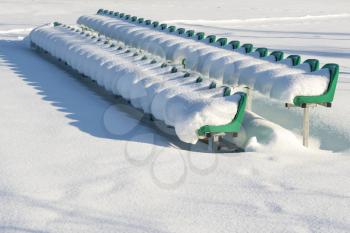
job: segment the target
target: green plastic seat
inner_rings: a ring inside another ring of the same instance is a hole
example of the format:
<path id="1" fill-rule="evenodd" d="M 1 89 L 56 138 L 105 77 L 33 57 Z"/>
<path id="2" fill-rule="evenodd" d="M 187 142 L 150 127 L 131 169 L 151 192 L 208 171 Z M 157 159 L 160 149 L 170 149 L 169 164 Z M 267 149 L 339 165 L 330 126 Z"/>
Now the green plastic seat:
<path id="1" fill-rule="evenodd" d="M 145 25 L 150 25 L 152 21 L 150 20 L 145 20 Z"/>
<path id="2" fill-rule="evenodd" d="M 161 30 L 165 30 L 167 28 L 167 24 L 163 24 L 165 23 L 161 24 L 159 25 L 161 26 L 159 26 Z"/>
<path id="3" fill-rule="evenodd" d="M 271 52 L 270 56 L 274 56 L 275 57 L 275 61 L 277 62 L 282 60 L 284 56 L 284 53 L 281 51 L 274 51 L 272 52 Z"/>
<path id="4" fill-rule="evenodd" d="M 306 104 L 328 104 L 325 106 L 330 107 L 332 102 L 333 101 L 337 83 L 339 74 L 339 65 L 337 64 L 331 63 L 323 66 L 322 69 L 328 69 L 330 81 L 327 89 L 325 93 L 321 95 L 317 96 L 299 96 L 295 97 L 293 101 L 294 105 L 298 106 L 305 107 Z"/>
<path id="5" fill-rule="evenodd" d="M 194 36 L 195 32 L 194 30 L 187 30 L 186 32 L 186 36 L 189 37 L 190 37 Z"/>
<path id="6" fill-rule="evenodd" d="M 168 31 L 172 33 L 173 32 L 177 29 L 176 28 L 175 26 L 169 26 L 168 29 Z"/>
<path id="7" fill-rule="evenodd" d="M 226 39 L 228 38 L 219 38 L 216 42 L 217 44 L 221 46 L 225 46 L 226 45 L 228 40 Z"/>
<path id="8" fill-rule="evenodd" d="M 120 13 L 119 16 L 119 18 L 122 18 L 126 15 L 124 13 Z"/>
<path id="9" fill-rule="evenodd" d="M 110 12 L 108 10 L 104 10 L 103 13 L 104 14 L 108 14 Z"/>
<path id="10" fill-rule="evenodd" d="M 199 40 L 203 40 L 205 36 L 205 33 L 203 32 L 200 32 L 196 33 L 196 39 Z"/>
<path id="11" fill-rule="evenodd" d="M 240 45 L 240 41 L 234 40 L 232 41 L 231 41 L 227 44 L 231 46 L 233 50 L 236 49 L 238 49 Z"/>
<path id="12" fill-rule="evenodd" d="M 301 57 L 298 55 L 290 55 L 286 58 L 289 59 L 293 60 L 292 61 L 292 66 L 294 66 L 299 65 L 301 61 Z"/>
<path id="13" fill-rule="evenodd" d="M 259 53 L 259 57 L 266 57 L 268 53 L 268 49 L 267 48 L 261 47 L 262 48 L 257 48 L 255 51 Z"/>
<path id="14" fill-rule="evenodd" d="M 185 33 L 186 32 L 185 28 L 179 28 L 175 31 L 178 32 L 176 33 L 180 35 Z"/>
<path id="15" fill-rule="evenodd" d="M 319 66 L 320 64 L 318 59 L 308 59 L 306 60 L 302 63 L 307 63 L 311 66 L 310 67 L 311 72 L 313 72 L 319 69 Z"/>
<path id="16" fill-rule="evenodd" d="M 54 27 L 59 26 L 63 25 L 62 24 L 58 22 L 55 22 L 53 23 Z"/>
<path id="17" fill-rule="evenodd" d="M 209 89 L 213 89 L 216 88 L 217 85 L 216 82 L 212 81 L 209 86 Z"/>
<path id="18" fill-rule="evenodd" d="M 131 16 L 132 15 L 127 14 L 129 15 L 125 15 L 124 19 L 127 20 L 129 20 Z"/>
<path id="19" fill-rule="evenodd" d="M 113 15 L 114 13 L 114 11 L 109 11 L 108 13 L 109 15 Z"/>
<path id="20" fill-rule="evenodd" d="M 116 17 L 120 16 L 119 15 L 119 12 L 115 12 L 114 15 Z"/>
<path id="21" fill-rule="evenodd" d="M 158 21 L 154 21 L 152 24 L 154 28 L 158 27 L 159 23 Z"/>
<path id="22" fill-rule="evenodd" d="M 249 43 L 245 43 L 247 44 L 244 44 L 240 47 L 244 48 L 246 53 L 248 53 L 252 52 L 253 48 L 253 45 Z"/>
<path id="23" fill-rule="evenodd" d="M 105 9 L 99 9 L 97 12 L 97 14 L 102 14 L 104 10 Z"/>
<path id="24" fill-rule="evenodd" d="M 235 93 L 236 94 L 240 94 L 241 98 L 238 105 L 237 112 L 233 120 L 229 123 L 228 124 L 215 126 L 211 125 L 207 125 L 200 127 L 197 131 L 197 135 L 200 137 L 206 137 L 211 134 L 220 133 L 237 133 L 240 131 L 241 125 L 243 121 L 245 112 L 247 98 L 245 93 L 241 92 Z"/>
<path id="25" fill-rule="evenodd" d="M 226 96 L 230 96 L 231 94 L 231 88 L 228 86 L 223 86 L 224 89 L 223 94 L 224 98 Z"/>
<path id="26" fill-rule="evenodd" d="M 144 18 L 138 18 L 137 22 L 140 24 L 142 24 L 144 22 Z"/>
<path id="27" fill-rule="evenodd" d="M 216 39 L 216 36 L 214 35 L 210 35 L 206 37 L 206 40 L 210 43 L 214 43 Z"/>
<path id="28" fill-rule="evenodd" d="M 198 77 L 195 82 L 198 83 L 199 83 L 203 81 L 203 78 L 202 77 Z"/>
<path id="29" fill-rule="evenodd" d="M 136 16 L 132 16 L 131 19 L 132 22 L 134 22 L 138 19 L 137 18 Z"/>

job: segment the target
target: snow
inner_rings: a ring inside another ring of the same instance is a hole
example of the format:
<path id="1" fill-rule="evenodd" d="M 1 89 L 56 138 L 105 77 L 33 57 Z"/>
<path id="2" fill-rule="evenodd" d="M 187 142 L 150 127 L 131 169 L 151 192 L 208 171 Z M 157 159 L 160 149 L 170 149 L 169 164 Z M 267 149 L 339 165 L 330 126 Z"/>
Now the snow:
<path id="1" fill-rule="evenodd" d="M 349 180 L 350 128 L 349 88 L 349 17 L 329 17 L 349 13 L 350 2 L 346 0 L 330 1 L 292 1 L 281 3 L 275 0 L 237 2 L 224 0 L 217 1 L 181 0 L 119 1 L 117 5 L 115 1 L 18 0 L 0 2 L 0 161 L 0 232 L 202 232 L 350 232 Z M 248 145 L 252 152 L 221 154 L 201 153 L 201 145 L 194 145 L 190 149 L 178 147 L 178 143 L 146 125 L 132 107 L 125 105 L 84 78 L 78 78 L 34 53 L 20 40 L 34 28 L 45 23 L 56 21 L 73 24 L 80 15 L 93 13 L 100 8 L 107 8 L 163 21 L 170 20 L 174 23 L 186 20 L 186 24 L 177 25 L 216 35 L 253 43 L 257 47 L 263 47 L 302 55 L 303 59 L 316 58 L 323 64 L 332 62 L 339 63 L 341 72 L 332 108 L 317 107 L 311 111 L 311 149 L 306 149 L 294 144 L 295 136 L 300 143 L 301 109 L 285 109 L 280 103 L 255 93 L 252 109 L 253 113 L 247 113 L 239 140 Z M 222 24 L 221 20 L 238 20 L 233 24 Z M 241 23 L 247 19 L 255 19 L 259 22 Z M 255 123 L 255 127 L 245 129 L 244 125 Z M 306 19 L 307 15 L 324 17 Z M 278 20 L 288 16 L 290 20 Z M 201 18 L 207 24 L 200 24 Z M 260 22 L 260 18 L 270 20 Z"/>

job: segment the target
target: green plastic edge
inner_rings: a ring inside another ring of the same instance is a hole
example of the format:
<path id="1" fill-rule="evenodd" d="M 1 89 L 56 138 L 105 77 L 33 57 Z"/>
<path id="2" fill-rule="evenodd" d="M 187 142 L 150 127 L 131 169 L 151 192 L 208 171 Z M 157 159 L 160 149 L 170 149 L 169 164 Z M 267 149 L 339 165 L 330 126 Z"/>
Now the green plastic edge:
<path id="1" fill-rule="evenodd" d="M 245 43 L 247 44 L 243 44 L 241 47 L 245 48 L 245 52 L 248 53 L 252 52 L 253 48 L 253 45 L 249 43 Z"/>
<path id="2" fill-rule="evenodd" d="M 245 93 L 241 92 L 235 93 L 236 94 L 240 94 L 241 98 L 239 103 L 238 110 L 233 120 L 229 123 L 228 124 L 215 126 L 211 125 L 207 125 L 200 127 L 197 131 L 197 135 L 200 136 L 204 136 L 208 133 L 237 133 L 240 131 L 241 125 L 242 124 L 245 112 L 246 105 L 246 101 L 247 97 Z"/>
<path id="3" fill-rule="evenodd" d="M 205 38 L 208 39 L 209 44 L 210 43 L 214 43 L 216 39 L 216 36 L 214 35 L 210 35 Z"/>
<path id="4" fill-rule="evenodd" d="M 240 44 L 240 41 L 236 40 L 232 40 L 234 41 L 230 41 L 228 44 L 232 46 L 232 49 L 236 49 L 239 48 Z"/>
<path id="5" fill-rule="evenodd" d="M 323 66 L 322 69 L 327 69 L 329 70 L 330 80 L 327 90 L 324 94 L 317 96 L 296 96 L 293 101 L 294 105 L 303 107 L 302 106 L 305 104 L 330 103 L 333 101 L 337 83 L 339 74 L 339 65 L 334 63 L 330 63 Z"/>

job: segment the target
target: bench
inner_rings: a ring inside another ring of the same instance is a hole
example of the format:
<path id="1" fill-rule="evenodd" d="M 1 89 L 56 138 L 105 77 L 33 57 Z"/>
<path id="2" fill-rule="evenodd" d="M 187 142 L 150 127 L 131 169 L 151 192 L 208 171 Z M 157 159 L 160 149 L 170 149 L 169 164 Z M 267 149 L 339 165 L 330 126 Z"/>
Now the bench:
<path id="1" fill-rule="evenodd" d="M 211 150 L 218 150 L 220 142 L 219 138 L 225 135 L 235 137 L 240 130 L 246 106 L 246 95 L 243 91 L 234 89 L 227 86 L 218 84 L 212 80 L 204 79 L 199 74 L 146 52 L 126 45 L 122 42 L 105 37 L 94 31 L 82 27 L 65 25 L 57 22 L 50 25 L 44 25 L 33 30 L 29 36 L 31 47 L 61 62 L 84 77 L 88 77 L 93 80 L 99 85 L 115 95 L 119 95 L 128 101 L 135 107 L 147 114 L 151 114 L 151 119 L 160 118 L 170 126 L 174 127 L 175 131 L 181 140 L 190 143 L 195 143 L 199 140 L 207 140 Z M 216 116 L 212 114 L 216 109 L 224 109 Z M 159 106 L 159 102 L 153 101 L 158 97 L 165 106 Z M 160 107 L 164 112 L 152 112 L 153 108 L 158 111 Z M 109 16 L 114 14 L 108 12 Z M 198 116 L 201 120 L 197 120 Z"/>
<path id="2" fill-rule="evenodd" d="M 253 90 L 283 103 L 287 108 L 294 107 L 300 107 L 304 109 L 303 137 L 303 144 L 308 147 L 309 127 L 309 107 L 318 106 L 331 107 L 333 101 L 339 73 L 339 66 L 333 63 L 324 65 L 319 70 L 319 61 L 315 59 L 308 59 L 302 62 L 300 55 L 290 55 L 285 58 L 283 51 L 274 51 L 270 52 L 265 48 L 258 48 L 254 49 L 253 45 L 248 43 L 241 45 L 239 41 L 235 40 L 228 42 L 227 38 L 218 38 L 214 35 L 206 36 L 204 32 L 196 32 L 190 29 L 175 30 L 175 26 L 160 23 L 156 20 L 154 25 L 150 19 L 147 23 L 136 21 L 132 22 L 124 17 L 116 17 L 106 14 L 104 10 L 99 10 L 96 15 L 82 16 L 78 19 L 78 24 L 99 32 L 106 36 L 122 41 L 126 44 L 149 52 L 177 64 L 181 64 L 187 69 L 200 73 L 206 78 L 212 79 L 223 85 L 234 87 L 245 85 L 249 87 L 247 108 L 250 109 L 251 94 Z M 173 30 L 167 30 L 170 26 Z"/>

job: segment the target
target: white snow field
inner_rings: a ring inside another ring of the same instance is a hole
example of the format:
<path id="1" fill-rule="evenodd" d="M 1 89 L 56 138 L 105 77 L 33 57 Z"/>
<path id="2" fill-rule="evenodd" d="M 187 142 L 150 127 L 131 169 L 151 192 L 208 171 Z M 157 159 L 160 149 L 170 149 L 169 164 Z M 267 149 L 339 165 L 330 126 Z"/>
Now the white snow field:
<path id="1" fill-rule="evenodd" d="M 319 0 L 282 2 L 277 0 L 258 1 L 204 0 L 95 1 L 15 0 L 0 2 L 0 232 L 40 232 L 220 232 L 350 232 L 350 106 L 350 2 L 346 0 L 331 1 Z M 341 72 L 332 108 L 317 107 L 311 111 L 311 146 L 307 149 L 301 146 L 302 109 L 285 109 L 281 102 L 259 95 L 254 96 L 252 112 L 247 112 L 239 140 L 249 140 L 246 146 L 248 152 L 219 154 L 204 153 L 201 144 L 186 146 L 143 121 L 140 114 L 91 82 L 68 71 L 34 52 L 22 39 L 35 27 L 54 21 L 75 24 L 79 16 L 94 14 L 99 8 L 110 9 L 165 22 L 252 44 L 256 47 L 266 47 L 272 50 L 282 50 L 289 54 L 301 54 L 303 59 L 316 57 L 322 64 L 339 63 Z"/>

